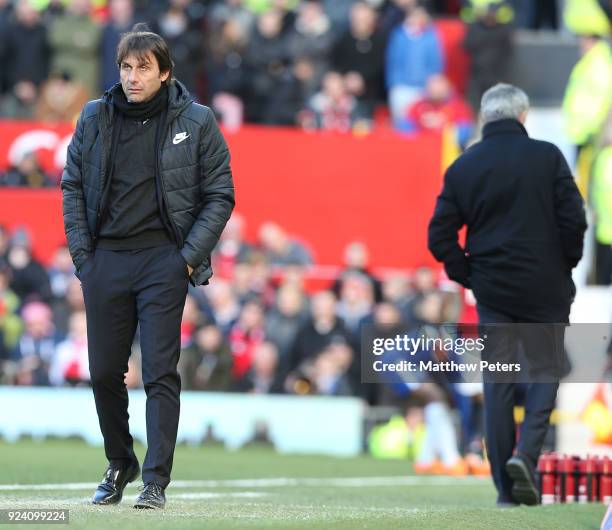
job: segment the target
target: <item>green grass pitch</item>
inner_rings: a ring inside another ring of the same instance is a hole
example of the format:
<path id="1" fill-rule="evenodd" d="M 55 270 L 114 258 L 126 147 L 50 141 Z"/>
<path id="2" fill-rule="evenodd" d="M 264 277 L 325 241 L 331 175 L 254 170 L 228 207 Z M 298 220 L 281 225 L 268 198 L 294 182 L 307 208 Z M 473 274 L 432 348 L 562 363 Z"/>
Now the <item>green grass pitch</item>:
<path id="1" fill-rule="evenodd" d="M 88 504 L 93 489 L 102 476 L 105 465 L 103 450 L 75 440 L 41 441 L 23 440 L 15 444 L 0 442 L 0 508 L 69 508 L 71 521 L 67 526 L 20 525 L 19 528 L 63 528 L 93 530 L 155 530 L 212 529 L 280 530 L 437 529 L 597 529 L 605 511 L 603 505 L 564 505 L 500 510 L 494 507 L 495 493 L 489 479 L 414 476 L 408 464 L 401 461 L 379 461 L 366 457 L 345 459 L 316 456 L 295 456 L 279 455 L 267 448 L 251 448 L 230 452 L 218 447 L 177 446 L 174 462 L 173 482 L 167 490 L 167 508 L 163 511 L 136 511 L 130 506 L 137 494 L 136 484 L 129 485 L 119 506 L 97 507 Z M 145 449 L 139 445 L 136 452 L 142 461 Z"/>

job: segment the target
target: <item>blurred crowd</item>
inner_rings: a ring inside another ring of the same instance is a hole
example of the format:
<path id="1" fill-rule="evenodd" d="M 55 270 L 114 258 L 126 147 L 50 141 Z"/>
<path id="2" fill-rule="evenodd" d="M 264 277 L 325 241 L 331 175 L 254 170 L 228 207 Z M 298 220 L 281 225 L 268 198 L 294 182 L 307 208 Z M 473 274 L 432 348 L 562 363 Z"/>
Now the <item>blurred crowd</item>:
<path id="1" fill-rule="evenodd" d="M 423 326 L 458 321 L 462 305 L 458 291 L 440 288 L 436 272 L 424 266 L 410 275 L 398 271 L 379 279 L 369 268 L 368 248 L 357 240 L 346 245 L 343 268 L 312 290 L 305 277 L 314 260 L 307 244 L 289 235 L 282 227 L 270 222 L 260 225 L 255 242 L 244 240 L 244 220 L 236 213 L 228 224 L 213 258 L 215 276 L 207 288 L 190 286 L 181 327 L 181 355 L 178 367 L 183 389 L 267 394 L 356 396 L 371 404 L 398 407 L 415 406 L 424 411 L 423 422 L 434 422 L 432 434 L 439 431 L 439 424 L 452 425 L 451 406 L 462 412 L 463 441 L 454 436 L 444 442 L 449 467 L 464 466 L 457 458 L 462 447 L 477 451 L 480 443 L 478 416 L 473 413 L 479 405 L 479 395 L 462 392 L 452 381 L 427 379 L 408 385 L 394 377 L 376 384 L 362 383 L 360 345 L 362 327 L 369 324 L 381 332 L 400 326 L 419 331 Z M 33 386 L 89 386 L 87 327 L 82 290 L 66 247 L 58 247 L 48 268 L 42 265 L 33 254 L 31 237 L 23 227 L 12 232 L 0 226 L 0 384 Z M 134 340 L 126 381 L 129 388 L 142 388 L 138 331 Z"/>
<path id="2" fill-rule="evenodd" d="M 610 35 L 611 0 L 328 0 L 0 0 L 0 119 L 32 118 L 46 122 L 73 122 L 87 100 L 98 97 L 119 80 L 115 49 L 122 34 L 141 21 L 168 40 L 175 64 L 175 77 L 185 84 L 196 99 L 211 106 L 228 131 L 239 127 L 244 122 L 363 134 L 378 124 L 389 123 L 406 134 L 451 129 L 460 148 L 465 148 L 478 135 L 476 120 L 480 99 L 486 89 L 507 78 L 515 28 L 567 30 L 580 35 L 581 59 L 572 74 L 563 106 L 569 139 L 580 146 L 599 139 L 611 101 L 612 57 L 606 37 Z M 466 27 L 461 45 L 470 58 L 466 87 L 455 86 L 447 74 L 450 66 L 436 21 L 438 17 L 458 17 Z M 45 174 L 33 153 L 26 153 L 0 176 L 0 186 L 44 187 L 57 185 L 57 177 Z M 594 155 L 582 165 L 591 167 Z M 589 195 L 586 183 L 581 190 L 585 196 Z"/>
<path id="3" fill-rule="evenodd" d="M 97 97 L 119 80 L 115 57 L 119 37 L 137 22 L 145 22 L 168 41 L 175 63 L 175 76 L 186 85 L 196 99 L 211 105 L 228 128 L 247 122 L 344 131 L 371 129 L 377 110 L 388 102 L 394 125 L 402 130 L 437 129 L 447 124 L 458 124 L 463 139 L 472 122 L 482 92 L 504 77 L 514 27 L 558 29 L 561 9 L 558 0 L 291 0 L 0 0 L 0 118 L 33 118 L 45 121 L 73 121 L 86 101 Z M 444 77 L 446 58 L 433 20 L 434 16 L 461 16 L 468 28 L 463 46 L 472 59 L 468 93 L 471 109 L 465 104 L 459 90 Z M 603 8 L 609 8 L 608 0 L 601 0 Z M 581 0 L 583 5 L 598 0 Z M 576 8 L 580 19 L 583 9 Z"/>

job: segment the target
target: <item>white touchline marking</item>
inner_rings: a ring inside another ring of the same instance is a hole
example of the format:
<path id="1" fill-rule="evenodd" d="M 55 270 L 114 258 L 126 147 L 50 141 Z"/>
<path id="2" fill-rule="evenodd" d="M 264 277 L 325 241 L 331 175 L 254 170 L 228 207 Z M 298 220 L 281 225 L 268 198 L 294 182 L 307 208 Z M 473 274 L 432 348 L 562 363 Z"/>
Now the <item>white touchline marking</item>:
<path id="1" fill-rule="evenodd" d="M 226 493 L 210 492 L 182 493 L 171 494 L 171 500 L 200 500 L 213 499 L 236 498 L 256 499 L 268 496 L 270 494 L 263 492 L 252 492 L 247 491 L 243 492 L 230 492 Z M 91 505 L 91 497 L 69 497 L 67 498 L 41 498 L 19 499 L 12 499 L 5 501 L 12 506 L 20 503 L 31 505 L 32 503 L 58 506 L 65 505 Z M 127 498 L 130 496 L 124 496 L 123 500 L 129 503 L 136 499 L 136 495 L 131 498 Z M 0 507 L 4 502 L 0 500 Z"/>
<path id="2" fill-rule="evenodd" d="M 439 486 L 474 485 L 480 485 L 488 482 L 487 477 L 459 477 L 437 476 L 391 476 L 387 477 L 299 478 L 280 477 L 276 478 L 217 480 L 180 480 L 172 481 L 169 488 L 212 488 L 225 487 L 230 488 L 237 487 L 260 488 L 298 486 L 310 486 L 315 487 L 328 486 L 351 487 L 400 486 L 418 486 L 435 485 Z M 28 491 L 43 490 L 85 490 L 98 487 L 98 483 L 90 482 L 75 483 L 18 484 L 0 484 L 0 491 L 15 491 L 24 490 Z M 135 488 L 138 484 L 128 484 L 127 488 Z"/>
<path id="3" fill-rule="evenodd" d="M 172 499 L 187 500 L 212 499 L 223 498 L 259 498 L 267 496 L 269 495 L 264 492 L 247 492 L 220 493 L 212 492 L 186 493 L 179 493 L 170 495 Z"/>

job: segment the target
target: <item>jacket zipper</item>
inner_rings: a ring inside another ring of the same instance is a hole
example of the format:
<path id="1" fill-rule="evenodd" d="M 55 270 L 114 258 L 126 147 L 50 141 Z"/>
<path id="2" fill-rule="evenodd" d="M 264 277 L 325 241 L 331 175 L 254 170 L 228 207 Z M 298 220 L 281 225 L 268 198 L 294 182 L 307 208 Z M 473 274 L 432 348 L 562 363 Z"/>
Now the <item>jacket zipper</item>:
<path id="1" fill-rule="evenodd" d="M 159 151 L 156 156 L 157 164 L 157 170 L 160 180 L 160 187 L 161 187 L 164 200 L 164 205 L 169 222 L 175 237 L 177 247 L 180 251 L 182 244 L 182 238 L 175 224 L 170 211 L 167 193 L 165 188 L 161 165 L 161 158 L 166 135 L 169 128 L 170 122 L 164 125 L 164 128 L 160 140 Z"/>
<path id="2" fill-rule="evenodd" d="M 100 131 L 101 141 L 101 186 L 100 188 L 101 192 L 99 195 L 96 207 L 96 227 L 95 232 L 92 237 L 94 244 L 98 237 L 101 226 L 101 203 L 103 196 L 104 184 L 109 176 L 105 174 L 108 172 L 108 153 L 109 151 L 107 142 L 110 137 L 112 143 L 112 132 L 111 128 L 112 122 L 109 112 L 112 114 L 112 110 L 109 111 L 106 104 L 101 104 L 100 113 L 103 113 L 102 119 L 104 120 L 104 129 L 105 133 L 101 133 L 102 129 L 98 126 Z"/>

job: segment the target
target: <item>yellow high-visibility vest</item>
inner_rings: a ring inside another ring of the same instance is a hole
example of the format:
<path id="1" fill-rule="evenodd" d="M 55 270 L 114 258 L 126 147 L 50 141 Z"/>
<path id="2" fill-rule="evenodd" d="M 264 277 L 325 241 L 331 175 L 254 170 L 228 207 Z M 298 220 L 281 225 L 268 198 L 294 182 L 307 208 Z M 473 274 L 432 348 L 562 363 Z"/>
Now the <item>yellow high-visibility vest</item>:
<path id="1" fill-rule="evenodd" d="M 612 55 L 610 47 L 606 41 L 602 40 L 596 44 L 581 58 L 572 71 L 564 97 L 563 107 L 565 130 L 570 140 L 577 145 L 584 145 L 593 139 L 600 131 L 607 117 L 612 101 Z"/>
<path id="2" fill-rule="evenodd" d="M 591 197 L 592 203 L 596 216 L 596 238 L 599 243 L 612 245 L 612 145 L 607 145 L 597 156 L 593 169 Z"/>
<path id="3" fill-rule="evenodd" d="M 610 34 L 611 28 L 609 20 L 606 14 L 602 9 L 597 0 L 566 0 L 563 16 L 565 24 L 572 32 L 582 35 L 593 35 L 606 36 Z"/>

